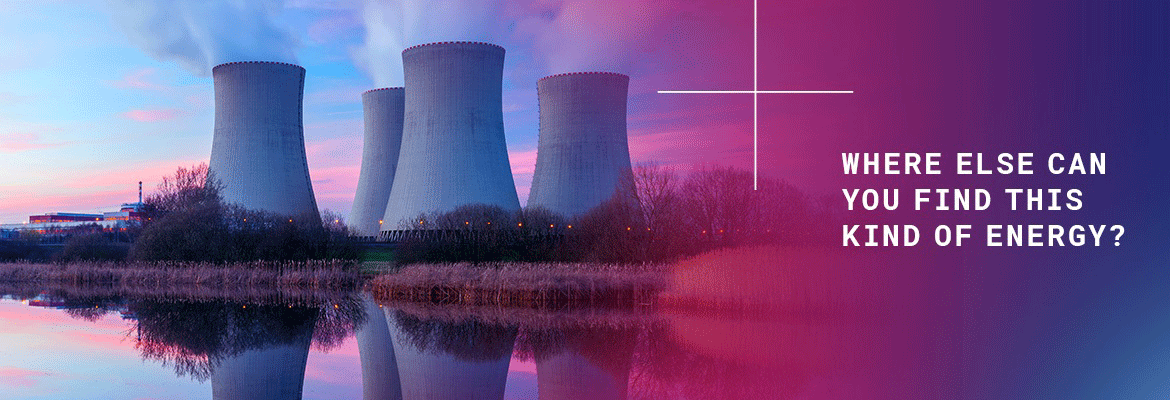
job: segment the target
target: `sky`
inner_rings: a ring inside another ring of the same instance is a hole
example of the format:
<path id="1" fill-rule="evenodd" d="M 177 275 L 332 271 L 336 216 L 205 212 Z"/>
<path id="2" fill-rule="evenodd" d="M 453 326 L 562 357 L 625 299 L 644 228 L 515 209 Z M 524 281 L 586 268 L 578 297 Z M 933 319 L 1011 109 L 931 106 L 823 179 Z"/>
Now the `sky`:
<path id="1" fill-rule="evenodd" d="M 0 9 L 0 103 L 0 223 L 26 222 L 29 215 L 48 212 L 95 212 L 115 210 L 122 203 L 136 201 L 139 180 L 148 196 L 165 174 L 209 160 L 214 115 L 211 67 L 224 62 L 250 60 L 294 62 L 306 68 L 303 126 L 310 174 L 319 207 L 348 215 L 360 172 L 362 129 L 360 93 L 373 88 L 402 85 L 400 50 L 415 44 L 452 40 L 488 41 L 506 47 L 503 95 L 506 142 L 521 203 L 525 203 L 536 158 L 538 126 L 536 80 L 550 74 L 579 71 L 613 71 L 631 75 L 628 122 L 632 162 L 666 165 L 685 171 L 706 163 L 752 168 L 752 104 L 750 95 L 697 95 L 657 94 L 658 90 L 746 90 L 752 86 L 752 2 L 701 0 L 598 2 L 583 0 L 536 0 L 529 2 L 469 0 L 430 2 L 421 1 L 303 0 L 220 1 L 172 0 L 87 0 L 65 1 L 1 0 Z M 832 43 L 862 36 L 863 32 L 834 30 L 837 22 L 819 17 L 858 19 L 864 11 L 843 9 L 840 2 L 794 2 L 779 4 L 760 4 L 760 87 L 775 90 L 851 90 L 860 83 L 851 68 L 863 51 Z M 817 95 L 795 101 L 765 96 L 760 105 L 761 173 L 817 188 L 816 166 L 805 146 L 823 139 L 826 132 L 843 130 L 841 117 L 856 107 L 846 99 Z"/>

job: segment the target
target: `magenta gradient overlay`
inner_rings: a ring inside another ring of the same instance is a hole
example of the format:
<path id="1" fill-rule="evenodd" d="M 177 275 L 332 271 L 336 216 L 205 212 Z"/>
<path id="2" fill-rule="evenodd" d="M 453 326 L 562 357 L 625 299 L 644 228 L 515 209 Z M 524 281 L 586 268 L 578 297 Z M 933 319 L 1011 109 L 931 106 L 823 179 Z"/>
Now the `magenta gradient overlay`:
<path id="1" fill-rule="evenodd" d="M 840 188 L 988 188 L 994 203 L 987 211 L 913 211 L 910 195 L 904 193 L 899 211 L 847 211 L 856 223 L 914 223 L 922 229 L 923 241 L 916 247 L 879 249 L 837 248 L 842 263 L 825 267 L 836 278 L 837 300 L 860 303 L 881 321 L 855 320 L 843 341 L 865 350 L 833 361 L 842 391 L 855 398 L 1163 398 L 1170 392 L 1170 278 L 1167 273 L 1167 141 L 1170 94 L 1170 5 L 1156 2 L 1040 1 L 915 1 L 881 2 L 826 1 L 760 2 L 759 83 L 760 90 L 854 90 L 854 94 L 760 94 L 760 167 L 763 174 L 781 177 L 813 193 L 827 193 L 841 200 Z M 648 84 L 656 89 L 741 90 L 752 88 L 750 2 L 710 2 L 702 13 L 721 24 L 688 31 L 668 31 L 670 51 L 691 62 L 686 74 L 653 76 Z M 697 158 L 748 168 L 751 164 L 751 95 L 635 95 L 668 97 L 650 102 L 659 116 L 655 130 L 686 126 L 699 134 L 692 139 Z M 1116 247 L 1110 231 L 1099 247 L 988 248 L 982 243 L 985 224 L 1118 224 L 1127 229 Z M 943 152 L 942 176 L 843 176 L 840 152 Z M 1035 152 L 1035 175 L 954 175 L 954 153 Z M 1081 188 L 1085 207 L 1077 211 L 1010 211 L 1004 188 Z M 1050 175 L 1044 161 L 1051 152 L 1107 153 L 1107 175 Z M 931 229 L 939 224 L 974 224 L 972 240 L 960 248 L 933 246 Z M 637 119 L 631 123 L 633 135 L 645 134 Z"/>

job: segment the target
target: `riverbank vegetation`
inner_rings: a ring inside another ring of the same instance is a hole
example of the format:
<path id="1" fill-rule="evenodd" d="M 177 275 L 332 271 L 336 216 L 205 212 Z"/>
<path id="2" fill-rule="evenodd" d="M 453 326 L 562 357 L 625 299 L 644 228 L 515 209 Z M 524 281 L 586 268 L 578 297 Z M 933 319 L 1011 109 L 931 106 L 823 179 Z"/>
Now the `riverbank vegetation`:
<path id="1" fill-rule="evenodd" d="M 634 169 L 611 199 L 579 216 L 567 217 L 535 206 L 513 213 L 495 206 L 480 204 L 467 205 L 445 213 L 422 214 L 411 220 L 399 222 L 397 262 L 408 263 L 518 261 L 523 262 L 589 262 L 600 263 L 671 262 L 718 249 L 769 244 L 800 245 L 823 243 L 830 241 L 832 221 L 840 218 L 830 203 L 832 198 L 813 198 L 780 179 L 760 178 L 758 190 L 753 190 L 753 178 L 750 172 L 727 167 L 702 167 L 684 175 L 675 169 L 657 166 L 641 166 Z"/>
<path id="2" fill-rule="evenodd" d="M 648 303 L 656 293 L 664 287 L 665 266 L 654 264 L 539 263 L 471 263 L 417 264 L 406 266 L 396 273 L 379 275 L 368 284 L 376 299 L 386 302 L 424 302 L 444 304 L 509 306 L 516 307 L 556 308 L 576 306 L 608 307 L 612 306 L 623 307 Z"/>
<path id="3" fill-rule="evenodd" d="M 15 283 L 55 283 L 75 285 L 96 285 L 124 287 L 128 290 L 173 287 L 182 285 L 217 288 L 282 287 L 327 290 L 350 290 L 359 288 L 365 280 L 359 270 L 359 264 L 353 261 L 333 260 L 315 260 L 311 261 L 263 261 L 228 263 L 162 261 L 158 262 L 84 262 L 62 263 L 0 263 L 0 282 Z"/>

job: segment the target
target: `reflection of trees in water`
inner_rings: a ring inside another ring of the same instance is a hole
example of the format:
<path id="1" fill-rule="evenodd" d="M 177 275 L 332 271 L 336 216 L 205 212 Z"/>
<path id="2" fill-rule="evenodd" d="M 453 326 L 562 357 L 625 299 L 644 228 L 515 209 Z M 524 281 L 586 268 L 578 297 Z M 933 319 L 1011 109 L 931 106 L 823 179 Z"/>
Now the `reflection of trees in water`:
<path id="1" fill-rule="evenodd" d="M 393 316 L 397 323 L 398 331 L 408 343 L 423 351 L 446 353 L 467 361 L 493 361 L 498 359 L 501 354 L 510 354 L 518 331 L 515 326 L 495 325 L 472 320 L 457 322 L 442 321 L 437 319 L 425 319 L 395 310 Z"/>
<path id="2" fill-rule="evenodd" d="M 99 320 L 111 311 L 109 306 L 113 304 L 117 304 L 123 300 L 113 296 L 86 296 L 84 297 L 76 297 L 63 299 L 66 314 L 73 318 L 79 319 L 91 322 L 95 322 Z"/>
<path id="3" fill-rule="evenodd" d="M 318 307 L 277 305 L 249 305 L 231 302 L 169 302 L 152 300 L 131 303 L 130 308 L 138 317 L 135 329 L 137 336 L 136 348 L 140 350 L 144 359 L 155 360 L 174 367 L 176 374 L 204 381 L 212 375 L 216 366 L 224 360 L 251 350 L 257 350 L 300 341 L 310 334 L 317 348 L 329 348 L 340 344 L 365 318 L 361 305 L 353 301 L 338 302 Z"/>

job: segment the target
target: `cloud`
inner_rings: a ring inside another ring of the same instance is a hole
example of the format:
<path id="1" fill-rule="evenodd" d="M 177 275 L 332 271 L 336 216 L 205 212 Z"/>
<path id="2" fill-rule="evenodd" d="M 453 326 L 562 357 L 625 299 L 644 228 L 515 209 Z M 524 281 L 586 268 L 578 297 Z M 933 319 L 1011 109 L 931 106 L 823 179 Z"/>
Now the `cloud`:
<path id="1" fill-rule="evenodd" d="M 141 68 L 130 72 L 120 80 L 111 82 L 111 86 L 118 88 L 136 89 L 156 91 L 165 89 L 166 88 L 162 85 L 152 81 L 157 72 L 157 68 Z"/>
<path id="2" fill-rule="evenodd" d="M 626 0 L 601 4 L 588 0 L 566 0 L 538 3 L 536 7 L 519 10 L 517 29 L 521 35 L 531 36 L 535 55 L 544 62 L 550 74 L 583 71 L 603 71 L 628 72 L 632 63 L 638 60 L 637 56 L 648 52 L 658 38 L 652 33 L 674 7 L 668 2 L 649 0 Z"/>
<path id="3" fill-rule="evenodd" d="M 508 154 L 512 173 L 518 196 L 522 204 L 526 204 L 530 190 L 532 178 L 535 168 L 537 153 L 537 149 L 527 149 L 523 150 L 510 150 Z"/>
<path id="4" fill-rule="evenodd" d="M 185 110 L 177 109 L 157 109 L 153 110 L 131 110 L 123 113 L 123 117 L 139 122 L 156 122 L 172 120 L 186 114 Z"/>
<path id="5" fill-rule="evenodd" d="M 228 1 L 181 0 L 110 0 L 111 12 L 132 43 L 155 59 L 176 62 L 196 75 L 207 76 L 214 65 L 227 62 L 252 60 L 296 63 L 295 53 L 299 43 L 278 18 L 285 5 L 282 0 Z"/>
<path id="6" fill-rule="evenodd" d="M 17 133 L 0 134 L 0 153 L 10 153 L 65 146 L 74 143 L 73 141 L 49 142 L 44 142 L 41 133 L 27 132 L 19 132 Z"/>
<path id="7" fill-rule="evenodd" d="M 534 171 L 537 155 L 537 149 L 526 149 L 528 150 L 509 151 L 508 155 L 511 168 L 513 174 L 521 173 L 522 174 L 532 174 Z"/>
<path id="8" fill-rule="evenodd" d="M 361 21 L 353 16 L 349 15 L 338 15 L 314 21 L 307 29 L 307 37 L 314 43 L 327 43 L 342 38 L 361 27 Z"/>
<path id="9" fill-rule="evenodd" d="M 39 378 L 45 378 L 53 375 L 47 372 L 13 367 L 0 368 L 0 385 L 11 387 L 33 387 L 37 385 Z"/>

